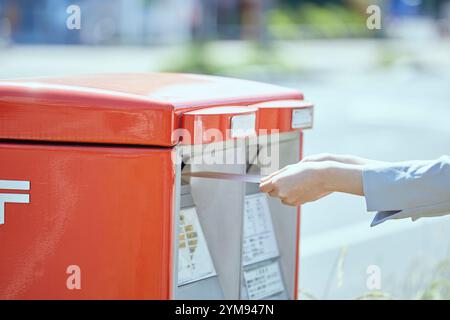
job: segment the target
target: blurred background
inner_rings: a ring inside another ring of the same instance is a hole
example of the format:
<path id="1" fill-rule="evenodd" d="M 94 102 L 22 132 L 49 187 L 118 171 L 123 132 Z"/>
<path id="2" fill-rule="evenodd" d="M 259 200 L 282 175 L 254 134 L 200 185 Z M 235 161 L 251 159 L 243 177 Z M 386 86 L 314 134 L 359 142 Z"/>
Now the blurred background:
<path id="1" fill-rule="evenodd" d="M 304 154 L 324 152 L 347 153 L 388 161 L 412 159 L 431 159 L 450 152 L 450 0 L 323 0 L 319 1 L 273 0 L 45 0 L 0 0 L 0 78 L 7 79 L 20 77 L 55 76 L 81 73 L 165 71 L 215 74 L 268 82 L 299 89 L 305 93 L 306 99 L 316 103 L 314 129 L 305 133 Z M 364 200 L 356 197 L 336 194 L 302 208 L 300 280 L 300 295 L 301 299 L 356 298 L 387 298 L 426 299 L 450 298 L 450 217 L 412 221 L 390 221 L 373 228 L 368 227 L 373 215 L 366 212 Z M 67 7 L 78 4 L 81 11 L 80 29 L 67 29 Z M 370 30 L 367 26 L 369 5 L 377 5 L 381 10 L 381 29 Z M 380 288 L 368 286 L 368 267 L 373 265 L 379 268 L 381 279 Z"/>

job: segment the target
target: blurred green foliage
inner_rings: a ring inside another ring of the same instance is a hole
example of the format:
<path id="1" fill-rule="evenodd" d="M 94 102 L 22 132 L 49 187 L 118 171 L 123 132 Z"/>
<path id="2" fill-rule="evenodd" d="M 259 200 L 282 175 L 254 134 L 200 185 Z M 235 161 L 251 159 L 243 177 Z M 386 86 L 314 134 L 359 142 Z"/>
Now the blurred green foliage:
<path id="1" fill-rule="evenodd" d="M 450 258 L 445 260 L 438 264 L 434 271 L 432 275 L 432 279 L 429 285 L 425 289 L 424 291 L 419 293 L 417 298 L 427 300 L 446 300 L 450 299 Z"/>
<path id="2" fill-rule="evenodd" d="M 420 274 L 419 276 L 427 279 L 424 284 L 424 288 L 417 291 L 414 296 L 406 297 L 410 299 L 423 300 L 450 300 L 450 258 L 447 258 L 438 263 L 430 274 Z M 380 290 L 372 290 L 354 298 L 357 300 L 394 300 L 399 298 L 393 296 L 388 292 Z M 318 300 L 319 298 L 310 292 L 304 289 L 300 289 L 299 293 L 301 294 L 302 298 L 312 300 Z M 412 281 L 413 274 L 409 274 L 406 280 L 408 282 Z"/>
<path id="3" fill-rule="evenodd" d="M 268 11 L 267 15 L 268 29 L 270 35 L 277 39 L 292 39 L 308 37 L 323 37 L 327 38 L 344 37 L 364 37 L 376 35 L 366 28 L 366 15 L 362 12 L 343 6 L 335 4 L 329 4 L 321 6 L 311 3 L 307 3 L 296 7 L 281 7 Z"/>
<path id="4" fill-rule="evenodd" d="M 303 72 L 298 65 L 293 65 L 281 57 L 276 47 L 266 44 L 248 41 L 237 47 L 232 45 L 228 48 L 225 43 L 219 43 L 198 41 L 187 45 L 184 49 L 179 52 L 179 56 L 175 61 L 161 70 L 168 72 L 182 72 L 208 74 L 248 78 L 275 77 L 279 74 L 285 77 Z"/>
<path id="5" fill-rule="evenodd" d="M 376 32 L 368 30 L 366 26 L 366 14 L 358 5 L 349 6 L 333 3 L 319 5 L 307 2 L 300 5 L 280 6 L 266 12 L 265 26 L 267 34 L 263 41 L 257 39 L 253 42 L 249 41 L 244 42 L 240 51 L 217 49 L 209 41 L 194 41 L 181 50 L 177 59 L 168 66 L 161 68 L 165 71 L 176 72 L 187 72 L 248 77 L 253 78 L 263 76 L 275 77 L 280 74 L 287 76 L 306 72 L 301 61 L 292 58 L 286 59 L 277 46 L 277 40 L 285 41 L 300 40 L 307 38 L 359 38 L 377 36 Z M 385 55 L 386 61 L 381 61 L 382 66 L 390 63 L 389 57 Z M 352 0 L 357 2 L 361 0 Z"/>

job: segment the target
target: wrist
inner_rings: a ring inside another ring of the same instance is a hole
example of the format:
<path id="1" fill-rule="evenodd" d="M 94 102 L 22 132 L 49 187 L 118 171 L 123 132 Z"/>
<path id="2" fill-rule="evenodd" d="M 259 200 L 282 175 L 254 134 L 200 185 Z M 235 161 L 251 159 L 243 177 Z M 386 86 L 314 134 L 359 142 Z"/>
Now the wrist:
<path id="1" fill-rule="evenodd" d="M 322 176 L 324 189 L 328 192 L 341 192 L 359 195 L 363 195 L 362 176 L 362 172 L 365 166 L 351 164 L 347 164 L 333 161 L 327 161 L 325 164 L 324 173 Z"/>
<path id="2" fill-rule="evenodd" d="M 340 174 L 339 175 L 340 166 L 340 162 L 333 160 L 329 160 L 322 162 L 322 167 L 320 179 L 324 190 L 329 193 L 338 192 L 341 183 L 338 181 Z"/>

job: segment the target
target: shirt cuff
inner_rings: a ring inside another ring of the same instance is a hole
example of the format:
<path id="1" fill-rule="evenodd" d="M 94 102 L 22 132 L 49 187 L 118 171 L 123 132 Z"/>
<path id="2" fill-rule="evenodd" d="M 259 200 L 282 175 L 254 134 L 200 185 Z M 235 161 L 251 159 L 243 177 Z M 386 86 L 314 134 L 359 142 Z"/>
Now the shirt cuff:
<path id="1" fill-rule="evenodd" d="M 370 226 L 373 227 L 382 223 L 388 220 L 395 218 L 395 215 L 401 212 L 402 211 L 380 211 L 379 213 L 378 211 L 371 223 Z"/>
<path id="2" fill-rule="evenodd" d="M 363 185 L 363 189 L 365 197 L 367 211 L 371 212 L 374 211 L 383 211 L 382 205 L 386 200 L 386 193 L 383 181 L 384 177 L 380 177 L 380 171 L 384 169 L 379 166 L 372 166 L 364 169 L 362 175 Z M 386 210 L 387 212 L 392 211 L 390 210 Z"/>

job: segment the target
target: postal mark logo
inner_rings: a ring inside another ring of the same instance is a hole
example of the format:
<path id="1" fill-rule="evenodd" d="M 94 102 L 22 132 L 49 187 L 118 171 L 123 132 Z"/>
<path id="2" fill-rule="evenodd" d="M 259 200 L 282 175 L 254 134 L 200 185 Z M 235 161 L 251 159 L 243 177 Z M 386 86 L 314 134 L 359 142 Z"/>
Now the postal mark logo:
<path id="1" fill-rule="evenodd" d="M 5 203 L 19 203 L 26 204 L 30 203 L 30 195 L 27 193 L 23 193 L 23 191 L 30 191 L 30 181 L 5 180 L 0 180 L 0 225 L 5 224 Z"/>

